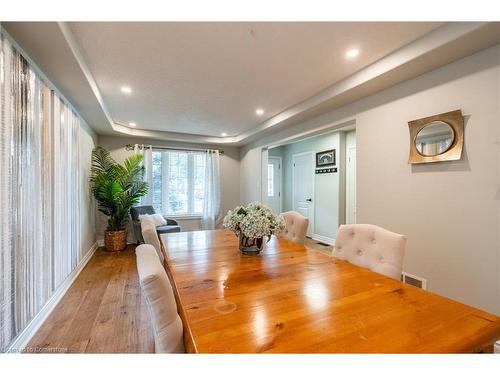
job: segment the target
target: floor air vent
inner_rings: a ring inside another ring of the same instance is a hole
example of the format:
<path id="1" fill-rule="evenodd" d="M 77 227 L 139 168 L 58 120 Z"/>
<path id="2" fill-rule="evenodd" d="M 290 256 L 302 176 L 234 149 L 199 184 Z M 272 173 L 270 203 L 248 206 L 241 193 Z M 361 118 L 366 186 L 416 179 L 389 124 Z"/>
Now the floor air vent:
<path id="1" fill-rule="evenodd" d="M 401 276 L 401 281 L 408 284 L 415 286 L 422 289 L 426 290 L 426 279 L 410 274 L 403 272 Z"/>

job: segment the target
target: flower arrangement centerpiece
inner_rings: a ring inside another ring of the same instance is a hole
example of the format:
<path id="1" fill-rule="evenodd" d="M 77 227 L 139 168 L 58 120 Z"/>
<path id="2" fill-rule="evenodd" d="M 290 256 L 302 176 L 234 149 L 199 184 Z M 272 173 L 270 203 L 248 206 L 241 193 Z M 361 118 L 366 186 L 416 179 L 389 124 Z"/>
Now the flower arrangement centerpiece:
<path id="1" fill-rule="evenodd" d="M 268 207 L 259 202 L 253 202 L 245 207 L 241 206 L 237 206 L 234 210 L 230 210 L 225 217 L 223 223 L 224 227 L 234 232 L 239 238 L 239 248 L 242 253 L 248 255 L 259 254 L 263 247 L 265 237 L 270 240 L 272 235 L 277 235 L 284 229 L 285 225 L 284 219 L 279 215 L 274 214 L 272 210 Z"/>

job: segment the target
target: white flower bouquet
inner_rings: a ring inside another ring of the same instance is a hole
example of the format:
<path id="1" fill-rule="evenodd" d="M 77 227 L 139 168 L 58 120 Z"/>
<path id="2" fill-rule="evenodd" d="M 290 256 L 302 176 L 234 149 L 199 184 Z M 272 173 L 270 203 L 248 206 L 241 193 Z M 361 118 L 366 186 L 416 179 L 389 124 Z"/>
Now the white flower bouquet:
<path id="1" fill-rule="evenodd" d="M 230 210 L 225 217 L 223 223 L 224 227 L 232 231 L 237 235 L 246 237 L 248 239 L 256 239 L 264 237 L 267 237 L 269 242 L 272 235 L 278 235 L 285 227 L 284 219 L 279 215 L 274 214 L 272 210 L 268 207 L 259 202 L 254 202 L 245 207 L 241 206 L 237 206 L 234 210 Z M 241 246 L 241 239 L 240 241 L 240 248 Z"/>

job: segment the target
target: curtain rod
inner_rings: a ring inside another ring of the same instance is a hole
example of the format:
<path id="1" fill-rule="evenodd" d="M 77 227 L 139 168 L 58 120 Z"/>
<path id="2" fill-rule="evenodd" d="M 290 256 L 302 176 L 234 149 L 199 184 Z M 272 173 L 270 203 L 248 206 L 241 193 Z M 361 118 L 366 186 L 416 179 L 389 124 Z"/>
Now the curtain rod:
<path id="1" fill-rule="evenodd" d="M 208 149 L 198 149 L 178 148 L 172 147 L 158 146 L 146 145 L 140 144 L 139 147 L 152 147 L 152 149 L 162 150 L 183 151 L 208 151 Z M 135 149 L 135 145 L 131 144 L 127 144 L 124 148 L 128 151 L 132 151 Z M 224 154 L 224 150 L 216 150 L 222 155 Z"/>

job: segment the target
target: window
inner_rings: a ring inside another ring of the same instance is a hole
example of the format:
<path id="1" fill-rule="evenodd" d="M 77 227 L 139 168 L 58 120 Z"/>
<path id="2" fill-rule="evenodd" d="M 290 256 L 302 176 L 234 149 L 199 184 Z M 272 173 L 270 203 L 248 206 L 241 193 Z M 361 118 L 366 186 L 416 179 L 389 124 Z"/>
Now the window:
<path id="1" fill-rule="evenodd" d="M 153 151 L 153 180 L 152 193 L 153 205 L 156 211 L 175 216 L 201 215 L 203 210 L 204 183 L 205 173 L 206 157 L 204 153 L 200 152 L 178 151 L 171 151 L 159 152 Z"/>
<path id="2" fill-rule="evenodd" d="M 272 164 L 268 164 L 268 197 L 274 197 L 274 165 Z"/>

